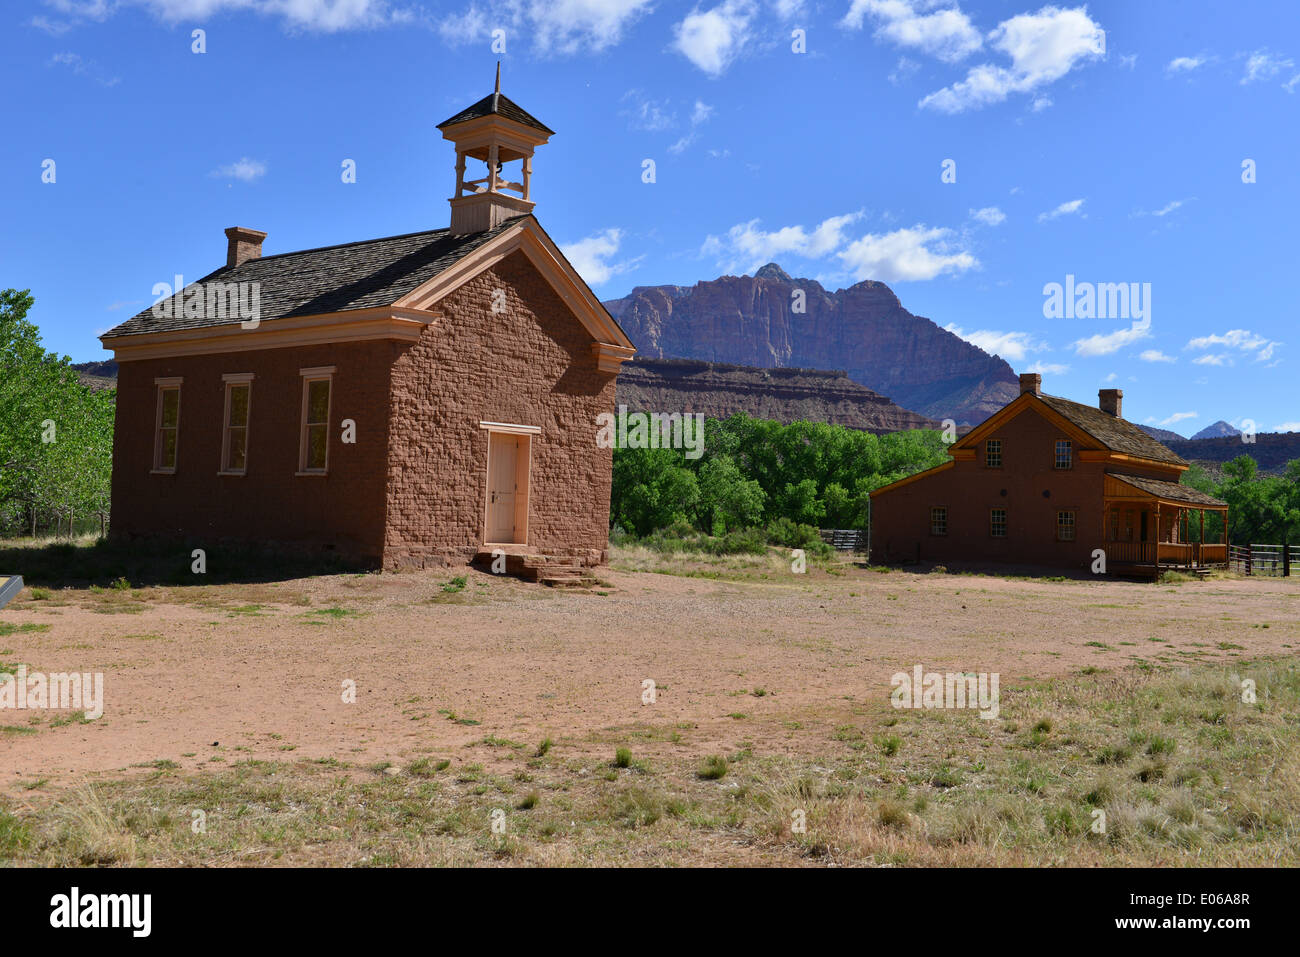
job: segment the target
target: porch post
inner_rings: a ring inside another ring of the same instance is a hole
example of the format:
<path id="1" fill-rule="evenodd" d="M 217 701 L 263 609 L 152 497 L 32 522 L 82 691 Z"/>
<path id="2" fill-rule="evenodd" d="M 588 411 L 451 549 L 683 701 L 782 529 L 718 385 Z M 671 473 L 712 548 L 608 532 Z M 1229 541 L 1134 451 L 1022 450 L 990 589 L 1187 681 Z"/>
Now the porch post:
<path id="1" fill-rule="evenodd" d="M 1197 550 L 1198 554 L 1196 564 L 1198 565 L 1203 564 L 1204 528 L 1205 511 L 1203 508 L 1199 510 L 1200 531 L 1199 532 Z"/>
<path id="2" fill-rule="evenodd" d="M 1162 527 L 1160 503 L 1157 499 L 1155 514 L 1154 557 L 1154 581 L 1158 583 L 1160 579 L 1160 556 L 1159 547 Z"/>

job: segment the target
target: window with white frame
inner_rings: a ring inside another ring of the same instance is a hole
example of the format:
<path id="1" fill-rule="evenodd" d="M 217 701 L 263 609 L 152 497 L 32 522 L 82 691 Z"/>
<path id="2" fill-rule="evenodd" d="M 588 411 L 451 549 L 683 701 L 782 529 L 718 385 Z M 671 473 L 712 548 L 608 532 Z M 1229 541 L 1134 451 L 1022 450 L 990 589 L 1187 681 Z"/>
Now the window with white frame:
<path id="1" fill-rule="evenodd" d="M 1062 439 L 1055 442 L 1055 469 L 1060 470 L 1067 470 L 1072 468 L 1072 441 Z"/>
<path id="2" fill-rule="evenodd" d="M 325 474 L 328 466 L 329 432 L 332 380 L 335 366 L 299 370 L 303 382 L 299 474 Z"/>
<path id="3" fill-rule="evenodd" d="M 985 446 L 985 465 L 989 468 L 1001 468 L 1002 464 L 1002 441 L 999 439 L 991 439 L 986 441 Z"/>
<path id="4" fill-rule="evenodd" d="M 181 378 L 155 378 L 157 392 L 153 472 L 171 473 L 176 471 L 178 459 L 178 444 Z"/>
<path id="5" fill-rule="evenodd" d="M 225 396 L 221 470 L 222 474 L 244 475 L 247 469 L 248 438 L 251 404 L 251 388 L 253 373 L 223 375 Z"/>
<path id="6" fill-rule="evenodd" d="M 990 515 L 990 537 L 1005 538 L 1007 533 L 1007 512 L 1005 508 L 992 508 Z"/>
<path id="7" fill-rule="evenodd" d="M 1074 541 L 1076 528 L 1075 513 L 1073 510 L 1063 510 L 1057 512 L 1057 537 L 1058 541 Z"/>

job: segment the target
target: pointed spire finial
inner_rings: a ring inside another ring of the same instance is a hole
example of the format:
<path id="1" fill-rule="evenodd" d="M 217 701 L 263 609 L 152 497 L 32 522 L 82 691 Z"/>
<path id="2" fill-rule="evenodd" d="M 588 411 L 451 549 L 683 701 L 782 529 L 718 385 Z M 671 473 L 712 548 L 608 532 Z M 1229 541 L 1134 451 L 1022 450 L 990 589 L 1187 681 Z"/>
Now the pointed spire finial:
<path id="1" fill-rule="evenodd" d="M 500 87 L 501 65 L 500 61 L 498 61 L 496 69 L 495 93 L 500 95 Z"/>

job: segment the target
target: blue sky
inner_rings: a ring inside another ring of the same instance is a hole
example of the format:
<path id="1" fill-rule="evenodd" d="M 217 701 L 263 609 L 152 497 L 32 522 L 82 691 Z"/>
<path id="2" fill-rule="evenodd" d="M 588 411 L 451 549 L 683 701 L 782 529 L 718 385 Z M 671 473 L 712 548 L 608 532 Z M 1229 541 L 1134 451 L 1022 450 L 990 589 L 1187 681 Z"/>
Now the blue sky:
<path id="1" fill-rule="evenodd" d="M 453 153 L 434 125 L 490 91 L 496 60 L 503 60 L 503 91 L 558 132 L 533 162 L 538 217 L 604 299 L 639 285 L 681 283 L 751 271 L 768 260 L 834 289 L 866 278 L 887 281 L 908 308 L 1005 357 L 1017 371 L 1042 370 L 1047 391 L 1091 402 L 1105 384 L 1126 388 L 1125 416 L 1191 433 L 1217 419 L 1253 420 L 1261 431 L 1300 428 L 1296 283 L 1300 186 L 1300 6 L 1293 2 L 1095 2 L 1082 6 L 931 0 L 705 0 L 700 5 L 644 0 L 455 0 L 29 0 L 4 4 L 0 49 L 7 145 L 0 155 L 0 286 L 31 287 L 47 346 L 81 361 L 106 357 L 95 336 L 151 302 L 153 285 L 181 273 L 191 282 L 224 262 L 226 225 L 267 230 L 266 254 L 441 227 L 454 181 Z M 1146 317 L 1046 318 L 1044 286 L 1078 282 L 1150 284 Z M 342 183 L 341 164 L 354 159 L 358 181 Z M 193 53 L 193 30 L 203 29 L 206 53 Z M 494 52 L 493 30 L 504 30 L 505 54 Z M 654 160 L 654 183 L 643 182 L 644 161 Z"/>

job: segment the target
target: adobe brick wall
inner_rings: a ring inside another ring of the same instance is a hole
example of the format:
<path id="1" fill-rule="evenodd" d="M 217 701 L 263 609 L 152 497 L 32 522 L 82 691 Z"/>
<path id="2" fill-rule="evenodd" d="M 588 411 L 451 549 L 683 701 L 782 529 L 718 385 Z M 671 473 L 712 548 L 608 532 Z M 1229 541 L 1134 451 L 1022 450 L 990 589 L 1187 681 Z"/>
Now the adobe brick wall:
<path id="1" fill-rule="evenodd" d="M 464 564 L 478 552 L 483 541 L 488 433 L 479 426 L 480 420 L 538 426 L 542 434 L 532 437 L 528 545 L 537 553 L 575 557 L 590 565 L 606 561 L 613 452 L 596 447 L 596 415 L 614 410 L 615 375 L 600 372 L 591 351 L 592 338 L 525 255 L 517 252 L 480 274 L 438 305 L 442 316 L 413 344 L 402 344 L 393 368 L 384 565 L 389 568 Z M 493 294 L 498 288 L 505 292 L 505 311 L 492 312 Z"/>
<path id="2" fill-rule="evenodd" d="M 983 442 L 976 461 L 956 462 L 951 468 L 877 496 L 872 502 L 871 543 L 873 561 L 912 561 L 1031 564 L 1085 570 L 1091 566 L 1093 548 L 1104 547 L 1103 496 L 1105 462 L 1085 463 L 1079 460 L 1080 443 L 1075 442 L 1073 468 L 1065 472 L 1053 469 L 1055 440 L 1069 437 L 1033 409 L 1018 415 L 988 437 L 1003 440 L 1003 467 L 993 470 L 983 467 Z M 1056 511 L 1076 511 L 1076 541 L 1056 542 Z M 999 539 L 989 536 L 989 510 L 999 507 L 1007 508 L 1007 537 Z M 930 535 L 930 508 L 937 506 L 947 507 L 948 535 Z M 1177 482 L 1178 469 L 1126 468 L 1122 470 Z"/>
<path id="3" fill-rule="evenodd" d="M 389 411 L 388 374 L 396 346 L 387 340 L 124 362 L 119 369 L 112 485 L 111 528 L 115 537 L 156 536 L 202 541 L 271 541 L 330 547 L 344 554 L 378 560 L 382 557 Z M 330 426 L 329 471 L 326 476 L 297 476 L 301 409 L 301 368 L 335 365 Z M 246 476 L 219 476 L 224 408 L 223 373 L 253 373 Z M 154 378 L 182 376 L 177 472 L 167 475 L 152 475 L 156 403 Z M 342 444 L 340 424 L 347 417 L 356 421 L 357 444 Z"/>

